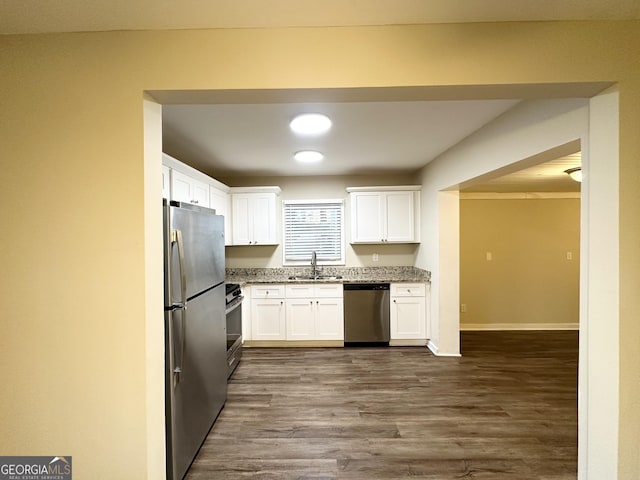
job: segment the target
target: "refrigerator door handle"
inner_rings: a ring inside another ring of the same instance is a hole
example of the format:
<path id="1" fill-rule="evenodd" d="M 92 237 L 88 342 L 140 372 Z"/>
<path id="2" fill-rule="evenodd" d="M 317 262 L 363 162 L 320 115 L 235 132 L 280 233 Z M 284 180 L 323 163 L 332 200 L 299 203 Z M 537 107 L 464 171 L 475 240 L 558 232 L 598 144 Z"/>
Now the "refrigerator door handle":
<path id="1" fill-rule="evenodd" d="M 176 243 L 178 248 L 178 257 L 180 278 L 180 282 L 181 302 L 172 304 L 174 305 L 172 306 L 183 309 L 186 309 L 187 305 L 186 282 L 186 277 L 184 265 L 184 245 L 181 230 L 173 230 L 171 233 L 171 244 Z"/>
<path id="2" fill-rule="evenodd" d="M 180 349 L 179 360 L 175 352 L 176 348 L 175 334 L 171 336 L 171 340 L 173 352 L 174 364 L 172 371 L 174 375 L 173 384 L 174 388 L 180 381 L 180 376 L 183 372 L 182 366 L 183 366 L 186 342 L 185 343 L 186 325 L 186 311 L 183 309 L 179 309 L 181 312 L 180 340 L 179 341 L 181 345 Z M 172 321 L 176 317 L 172 315 Z M 173 332 L 173 325 L 170 326 Z"/>
<path id="3" fill-rule="evenodd" d="M 176 363 L 173 370 L 175 377 L 175 384 L 180 383 L 180 374 L 183 373 L 183 366 L 186 344 L 185 340 L 186 336 L 186 313 L 187 305 L 186 282 L 186 277 L 184 265 L 184 245 L 181 230 L 172 230 L 171 235 L 171 244 L 176 243 L 178 250 L 178 258 L 180 278 L 180 283 L 181 301 L 172 305 L 177 309 L 182 310 L 181 320 L 180 359 Z"/>

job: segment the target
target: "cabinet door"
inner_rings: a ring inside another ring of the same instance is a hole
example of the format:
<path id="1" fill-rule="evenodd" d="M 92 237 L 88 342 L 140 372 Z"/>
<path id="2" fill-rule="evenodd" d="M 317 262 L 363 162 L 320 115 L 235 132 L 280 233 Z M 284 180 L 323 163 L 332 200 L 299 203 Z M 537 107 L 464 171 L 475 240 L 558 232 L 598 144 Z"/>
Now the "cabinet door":
<path id="1" fill-rule="evenodd" d="M 287 299 L 286 304 L 286 340 L 314 340 L 314 318 L 315 308 L 314 301 L 310 299 Z"/>
<path id="2" fill-rule="evenodd" d="M 232 194 L 232 219 L 233 245 L 272 245 L 277 243 L 277 234 L 276 195 L 269 193 L 250 193 L 248 194 Z"/>
<path id="3" fill-rule="evenodd" d="M 378 243 L 383 241 L 384 236 L 382 219 L 384 206 L 383 201 L 384 195 L 380 193 L 372 192 L 351 193 L 351 218 L 352 228 L 351 243 Z"/>
<path id="4" fill-rule="evenodd" d="M 319 298 L 315 300 L 315 338 L 318 340 L 344 340 L 344 321 L 343 298 Z"/>
<path id="5" fill-rule="evenodd" d="M 172 200 L 181 201 L 209 208 L 209 186 L 206 184 L 173 169 L 171 171 L 171 186 Z"/>
<path id="6" fill-rule="evenodd" d="M 250 207 L 250 218 L 252 223 L 253 239 L 254 244 L 263 245 L 276 244 L 276 227 L 275 194 L 253 194 L 250 200 L 249 209 Z"/>
<path id="7" fill-rule="evenodd" d="M 162 193 L 164 199 L 171 199 L 170 190 L 170 168 L 164 165 L 162 167 Z"/>
<path id="8" fill-rule="evenodd" d="M 425 301 L 424 297 L 393 297 L 391 302 L 390 323 L 390 335 L 392 339 L 426 339 L 425 307 Z"/>
<path id="9" fill-rule="evenodd" d="M 225 192 L 211 186 L 209 190 L 209 201 L 210 207 L 216 211 L 216 214 L 224 216 L 225 236 L 225 245 L 232 245 L 232 236 L 230 220 L 229 203 L 229 195 Z"/>
<path id="10" fill-rule="evenodd" d="M 284 299 L 259 299 L 253 298 L 251 308 L 252 340 L 286 340 L 285 312 Z"/>
<path id="11" fill-rule="evenodd" d="M 191 203 L 191 178 L 173 169 L 171 172 L 171 191 L 172 195 L 171 199 L 177 201 Z"/>
<path id="12" fill-rule="evenodd" d="M 209 185 L 206 184 L 197 180 L 193 179 L 192 182 L 192 203 L 196 205 L 205 207 L 210 208 L 209 191 Z"/>
<path id="13" fill-rule="evenodd" d="M 232 197 L 232 237 L 233 245 L 248 245 L 252 243 L 252 229 L 250 229 L 250 198 L 248 195 L 240 194 L 234 194 Z"/>
<path id="14" fill-rule="evenodd" d="M 414 223 L 414 193 L 411 191 L 400 191 L 396 192 L 388 192 L 385 196 L 385 206 L 386 234 L 384 238 L 386 242 L 412 242 L 415 240 Z"/>

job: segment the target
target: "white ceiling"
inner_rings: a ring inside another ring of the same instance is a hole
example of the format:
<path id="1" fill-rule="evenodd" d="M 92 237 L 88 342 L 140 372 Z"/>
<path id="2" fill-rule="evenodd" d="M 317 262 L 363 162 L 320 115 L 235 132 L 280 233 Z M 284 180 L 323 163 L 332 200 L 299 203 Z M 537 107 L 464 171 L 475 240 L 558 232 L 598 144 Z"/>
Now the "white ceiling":
<path id="1" fill-rule="evenodd" d="M 561 157 L 486 181 L 463 189 L 464 192 L 497 192 L 501 193 L 516 192 L 580 192 L 581 184 L 573 180 L 564 171 L 568 169 L 581 166 L 581 151 Z"/>
<path id="2" fill-rule="evenodd" d="M 640 19 L 640 3 L 636 0 L 373 0 L 183 0 L 57 0 L 53 1 L 31 0 L 2 0 L 0 4 L 0 34 L 58 32 L 215 28 L 260 28 L 302 26 L 334 26 L 509 21 L 538 21 L 610 19 Z"/>
<path id="3" fill-rule="evenodd" d="M 279 176 L 414 173 L 447 149 L 516 104 L 518 100 L 468 100 L 463 101 L 363 102 L 194 105 L 167 105 L 163 107 L 163 151 L 215 176 Z M 326 113 L 334 123 L 328 133 L 318 136 L 299 136 L 290 131 L 289 123 L 298 113 Z M 326 157 L 322 162 L 314 164 L 302 164 L 292 159 L 295 152 L 308 149 L 321 151 Z"/>

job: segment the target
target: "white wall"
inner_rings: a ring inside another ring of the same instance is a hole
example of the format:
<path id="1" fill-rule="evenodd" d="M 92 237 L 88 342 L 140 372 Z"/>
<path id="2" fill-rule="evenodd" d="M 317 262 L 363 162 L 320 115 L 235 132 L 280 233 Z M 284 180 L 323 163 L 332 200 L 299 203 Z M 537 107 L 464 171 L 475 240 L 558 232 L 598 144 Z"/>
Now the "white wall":
<path id="1" fill-rule="evenodd" d="M 589 472 L 588 479 L 613 478 L 628 478 L 618 471 L 618 452 L 620 428 L 620 285 L 619 165 L 619 96 L 616 86 L 590 100 L 589 115 L 590 128 L 586 147 L 587 155 L 583 157 L 584 180 L 582 185 L 581 248 L 580 362 L 579 383 L 579 472 Z"/>
<path id="2" fill-rule="evenodd" d="M 470 136 L 427 165 L 421 173 L 422 195 L 422 243 L 417 255 L 416 266 L 432 271 L 432 293 L 431 314 L 433 347 L 441 354 L 459 354 L 459 269 L 452 271 L 441 271 L 440 265 L 444 262 L 453 266 L 459 264 L 459 235 L 458 216 L 452 212 L 458 208 L 451 203 L 456 200 L 440 194 L 445 190 L 456 190 L 460 184 L 554 148 L 585 137 L 588 130 L 588 102 L 584 99 L 566 99 L 562 100 L 542 100 L 522 102 L 480 130 Z M 448 215 L 439 215 L 443 198 L 447 199 Z M 447 251 L 442 251 L 439 247 L 443 238 L 447 238 Z"/>
<path id="3" fill-rule="evenodd" d="M 582 146 L 584 175 L 581 209 L 580 324 L 580 349 L 578 411 L 579 417 L 579 480 L 618 478 L 618 443 L 620 432 L 620 350 L 619 345 L 620 299 L 619 176 L 619 96 L 616 86 L 588 101 L 577 99 L 524 102 L 469 137 L 424 168 L 422 172 L 423 243 L 418 253 L 417 266 L 432 270 L 432 350 L 440 354 L 454 355 L 459 353 L 459 268 L 459 217 L 453 211 L 454 196 L 445 193 L 447 189 L 456 190 L 460 184 L 541 153 L 579 140 Z"/>

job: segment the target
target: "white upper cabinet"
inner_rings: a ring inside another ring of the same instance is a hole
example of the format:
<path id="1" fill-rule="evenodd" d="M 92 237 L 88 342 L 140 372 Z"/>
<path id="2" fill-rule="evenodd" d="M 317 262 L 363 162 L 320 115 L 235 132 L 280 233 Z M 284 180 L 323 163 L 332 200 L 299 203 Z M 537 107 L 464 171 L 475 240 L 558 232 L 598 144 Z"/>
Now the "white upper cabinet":
<path id="1" fill-rule="evenodd" d="M 420 222 L 420 197 L 419 186 L 403 186 L 401 187 L 351 187 L 346 189 L 350 193 L 351 213 L 351 243 L 419 243 Z"/>
<path id="2" fill-rule="evenodd" d="M 174 169 L 171 169 L 171 184 L 172 200 L 175 200 L 209 208 L 209 185 Z"/>
<path id="3" fill-rule="evenodd" d="M 229 195 L 227 192 L 212 186 L 210 186 L 209 193 L 209 206 L 216 211 L 216 214 L 224 216 L 225 234 L 225 245 L 232 245 L 231 216 L 229 205 L 230 201 Z"/>
<path id="4" fill-rule="evenodd" d="M 279 229 L 277 206 L 277 198 L 280 191 L 279 187 L 257 187 L 256 189 L 244 188 L 231 188 L 232 225 L 232 245 L 274 245 L 278 243 L 277 236 Z"/>
<path id="5" fill-rule="evenodd" d="M 231 214 L 229 206 L 229 187 L 222 183 L 164 153 L 162 157 L 163 165 L 163 197 L 172 200 L 185 202 L 204 207 L 215 209 L 217 214 L 225 216 L 225 242 L 229 246 L 231 234 Z"/>
<path id="6" fill-rule="evenodd" d="M 162 190 L 163 198 L 168 200 L 171 199 L 170 180 L 170 168 L 164 164 L 162 167 Z"/>

